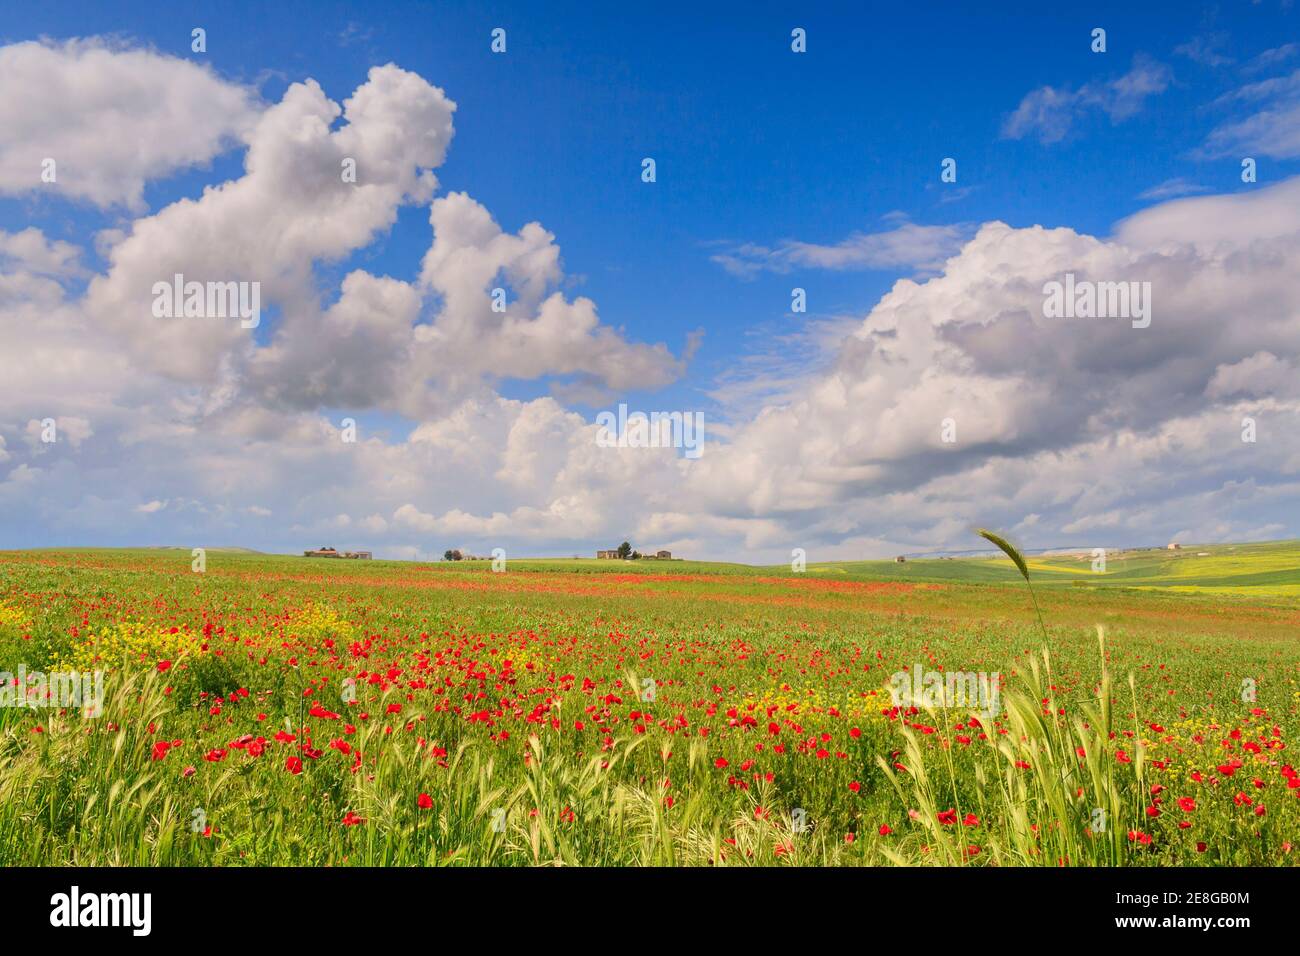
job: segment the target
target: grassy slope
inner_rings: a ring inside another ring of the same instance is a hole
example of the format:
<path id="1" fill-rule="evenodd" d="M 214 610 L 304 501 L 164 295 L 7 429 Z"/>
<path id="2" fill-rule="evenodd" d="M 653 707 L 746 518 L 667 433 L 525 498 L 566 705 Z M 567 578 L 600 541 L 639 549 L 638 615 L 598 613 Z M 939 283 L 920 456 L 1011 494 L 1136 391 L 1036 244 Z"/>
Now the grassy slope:
<path id="1" fill-rule="evenodd" d="M 1175 552 L 1159 549 L 1108 552 L 1105 573 L 1093 572 L 1091 552 L 1031 557 L 1028 562 L 1035 585 L 1100 588 L 1118 587 L 1193 590 L 1215 593 L 1230 591 L 1260 598 L 1290 597 L 1300 593 L 1300 540 L 1248 544 L 1189 546 Z M 913 560 L 900 565 L 892 561 L 841 562 L 809 565 L 808 573 L 880 580 L 1013 584 L 1020 576 L 1008 558 L 976 558 Z"/>
<path id="2" fill-rule="evenodd" d="M 1213 593 L 1229 592 L 1265 599 L 1300 595 L 1300 540 L 1243 544 L 1189 545 L 1176 552 L 1159 549 L 1109 551 L 1105 573 L 1093 572 L 1091 552 L 1029 557 L 1028 563 L 1036 587 L 1138 588 Z M 913 559 L 901 564 L 888 560 L 809 563 L 805 573 L 812 579 L 876 582 L 1018 585 L 1021 577 L 1009 560 L 1001 556 L 945 559 Z M 669 576 L 692 575 L 731 575 L 761 577 L 794 577 L 788 565 L 760 566 L 737 563 L 672 560 L 615 561 L 591 559 L 516 558 L 508 560 L 508 570 L 525 572 Z M 476 574 L 490 567 L 490 560 L 427 564 L 417 562 L 328 560 L 263 554 L 238 548 L 208 548 L 228 558 L 300 570 L 303 566 L 332 577 L 369 576 L 386 568 Z M 157 555 L 185 549 L 153 548 L 145 549 L 58 549 L 50 554 L 76 554 L 91 562 L 101 559 L 116 563 L 134 556 Z"/>

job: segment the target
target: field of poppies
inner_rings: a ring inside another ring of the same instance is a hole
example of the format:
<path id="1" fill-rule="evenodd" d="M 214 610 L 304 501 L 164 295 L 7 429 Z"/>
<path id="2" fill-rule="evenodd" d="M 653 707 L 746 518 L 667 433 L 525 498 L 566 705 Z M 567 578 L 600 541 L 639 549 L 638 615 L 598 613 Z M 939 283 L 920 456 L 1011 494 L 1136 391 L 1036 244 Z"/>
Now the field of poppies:
<path id="1" fill-rule="evenodd" d="M 682 562 L 512 561 L 499 573 L 488 564 L 318 560 L 210 550 L 199 573 L 188 550 L 0 552 L 0 669 L 7 673 L 0 723 L 0 863 L 48 865 L 626 865 L 1293 866 L 1300 862 L 1300 775 L 1291 746 L 1300 733 L 1300 545 L 1288 543 L 1114 556 L 1101 574 L 1076 557 L 1031 560 L 1032 591 L 1007 558 L 762 568 Z M 982 674 L 993 701 L 897 696 L 897 675 Z M 69 707 L 54 694 L 54 674 L 102 672 L 102 700 Z"/>

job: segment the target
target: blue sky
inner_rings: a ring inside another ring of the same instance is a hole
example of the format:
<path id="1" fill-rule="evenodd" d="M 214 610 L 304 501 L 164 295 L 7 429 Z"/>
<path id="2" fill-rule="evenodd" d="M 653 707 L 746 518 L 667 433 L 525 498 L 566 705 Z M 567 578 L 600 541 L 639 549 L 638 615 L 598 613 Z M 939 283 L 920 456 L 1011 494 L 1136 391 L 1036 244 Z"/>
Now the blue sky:
<path id="1" fill-rule="evenodd" d="M 366 82 L 370 68 L 391 62 L 443 90 L 456 103 L 455 134 L 438 174 L 439 195 L 465 190 L 509 233 L 540 221 L 562 250 L 564 294 L 594 299 L 602 322 L 632 342 L 659 343 L 680 358 L 693 331 L 704 334 L 683 375 L 653 392 L 628 385 L 565 404 L 588 421 L 606 404 L 701 409 L 726 430 L 751 413 L 717 390 L 754 361 L 788 375 L 807 371 L 793 356 L 832 360 L 805 337 L 819 321 L 861 322 L 899 278 L 934 276 L 935 263 L 852 260 L 841 269 L 778 253 L 784 243 L 810 244 L 824 256 L 855 235 L 885 234 L 904 225 L 948 228 L 962 240 L 993 220 L 1021 230 L 1039 223 L 1105 239 L 1117 222 L 1168 198 L 1244 193 L 1238 154 L 1208 147 L 1215 133 L 1247 114 L 1234 94 L 1254 83 L 1284 79 L 1299 66 L 1297 11 L 1287 2 L 1230 4 L 1017 4 L 1000 13 L 957 3 L 894 9 L 828 3 L 809 13 L 774 4 L 591 9 L 591 4 L 100 4 L 52 4 L 9 14 L 0 29 L 3 44 L 91 37 L 208 66 L 226 83 L 252 88 L 264 106 L 279 102 L 291 84 L 312 78 L 338 103 Z M 0 229 L 14 233 L 30 225 L 81 248 L 86 271 L 64 283 L 72 295 L 108 265 L 91 239 L 100 229 L 127 229 L 140 210 L 9 191 L 0 201 Z M 343 276 L 355 269 L 411 281 L 430 240 L 427 204 L 407 203 L 378 238 L 315 268 L 325 305 L 336 299 Z M 242 173 L 244 155 L 237 147 L 149 180 L 143 193 L 149 214 Z M 354 412 L 365 425 L 401 442 L 423 419 L 379 402 Z M 498 395 L 527 402 L 549 394 L 561 374 L 492 381 Z M 1300 157 L 1276 147 L 1258 156 L 1260 183 L 1279 183 L 1300 171 Z M 1050 94 L 1040 120 L 1014 126 L 1013 113 L 1044 87 Z M 718 259 L 748 247 L 762 264 L 741 275 Z M 114 541 L 114 534 L 74 526 L 54 537 Z M 809 315 L 790 315 L 790 289 L 807 288 Z M 256 344 L 270 344 L 279 326 L 274 302 Z M 207 54 L 190 53 L 190 29 L 207 30 Z M 4 545 L 41 544 L 40 522 Z M 640 182 L 640 163 L 647 155 L 657 162 L 657 183 Z M 490 30 L 507 29 L 507 53 L 490 52 Z M 957 159 L 957 183 L 940 183 L 940 161 Z M 255 536 L 266 545 L 286 543 L 292 534 L 264 529 Z M 791 52 L 790 30 L 806 29 L 808 53 Z M 1089 50 L 1094 27 L 1106 29 L 1106 53 Z M 572 542 L 533 539 L 525 548 L 570 547 Z M 326 402 L 317 410 L 336 419 L 349 408 Z M 857 530 L 892 547 L 903 538 Z M 1125 100 L 1126 83 L 1154 86 Z M 909 540 L 938 545 L 943 533 Z"/>
<path id="2" fill-rule="evenodd" d="M 576 288 L 598 301 L 605 321 L 678 350 L 691 330 L 706 329 L 692 376 L 660 398 L 699 406 L 711 374 L 727 368 L 755 323 L 786 321 L 792 285 L 808 287 L 814 314 L 864 313 L 888 289 L 899 272 L 860 270 L 736 280 L 710 261 L 710 242 L 776 243 L 785 238 L 831 244 L 856 231 L 875 231 L 891 213 L 928 225 L 999 219 L 1013 225 L 1064 225 L 1105 236 L 1112 223 L 1149 204 L 1141 192 L 1180 175 L 1219 192 L 1242 189 L 1236 162 L 1193 156 L 1220 116 L 1207 107 L 1234 79 L 1173 51 L 1197 37 L 1226 35 L 1217 52 L 1241 62 L 1300 34 L 1299 13 L 1283 4 L 1122 3 L 1019 5 L 1014 16 L 947 2 L 925 11 L 827 3 L 795 14 L 784 4 L 731 4 L 704 18 L 693 4 L 592 10 L 590 4 L 385 3 L 381 9 L 345 3 L 227 4 L 53 4 L 6 18 L 5 40 L 116 34 L 186 58 L 194 25 L 209 31 L 207 61 L 227 78 L 254 84 L 273 102 L 291 82 L 312 76 L 336 99 L 360 84 L 370 66 L 391 61 L 440 85 L 458 104 L 456 136 L 439 178 L 447 190 L 468 189 L 508 228 L 536 219 L 557 235 Z M 1003 138 L 1000 126 L 1031 88 L 1077 86 L 1126 74 L 1137 55 L 1148 55 L 1179 68 L 1155 107 L 1118 124 L 1099 111 L 1083 117 L 1063 144 Z M 402 276 L 415 270 L 428 241 L 423 210 L 406 208 L 388 240 L 344 263 Z M 189 195 L 239 166 L 232 154 L 205 170 L 152 183 L 146 194 L 152 207 Z M 960 200 L 939 184 L 939 162 L 957 158 Z M 0 222 L 17 227 L 28 215 L 22 202 L 7 201 Z M 797 25 L 808 31 L 808 54 L 792 54 L 789 31 Z M 507 29 L 507 55 L 490 53 L 490 30 Z M 640 183 L 640 160 L 656 158 L 658 183 Z M 1091 53 L 1091 29 L 1107 29 L 1107 53 Z M 1268 161 L 1270 178 L 1295 173 L 1300 163 Z M 62 223 L 69 237 L 85 227 L 77 209 Z M 537 394 L 534 383 L 514 383 L 511 395 Z"/>

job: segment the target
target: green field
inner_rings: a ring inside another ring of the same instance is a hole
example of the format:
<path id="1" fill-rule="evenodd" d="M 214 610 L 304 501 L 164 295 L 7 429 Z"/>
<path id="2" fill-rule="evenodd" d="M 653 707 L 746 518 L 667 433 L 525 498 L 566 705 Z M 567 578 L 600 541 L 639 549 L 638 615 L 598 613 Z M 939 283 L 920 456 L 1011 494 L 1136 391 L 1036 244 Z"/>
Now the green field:
<path id="1" fill-rule="evenodd" d="M 1157 548 L 1108 551 L 1105 572 L 1093 571 L 1093 555 L 1087 548 L 1076 552 L 1027 557 L 1037 587 L 1152 588 L 1170 591 L 1181 588 L 1261 598 L 1294 596 L 1300 589 L 1300 540 L 1245 544 L 1188 545 L 1177 551 Z M 805 573 L 811 576 L 834 576 L 845 580 L 991 584 L 1016 585 L 1021 579 L 1011 560 L 1001 556 L 910 559 L 901 564 L 891 560 L 816 562 L 807 564 Z M 763 567 L 742 564 L 675 560 L 612 561 L 588 559 L 514 559 L 509 564 L 514 570 L 586 573 L 693 574 L 765 576 L 791 574 L 786 565 Z M 481 570 L 491 562 L 482 560 L 449 565 L 449 569 Z"/>
<path id="2" fill-rule="evenodd" d="M 1236 545 L 1188 545 L 1175 552 L 1162 548 L 1108 551 L 1104 572 L 1093 571 L 1093 554 L 1087 549 L 1069 553 L 1027 557 L 1037 587 L 1057 587 L 1185 589 L 1262 598 L 1296 596 L 1300 591 L 1300 540 Z M 1014 583 L 1020 578 L 1010 559 L 999 557 L 912 560 L 900 565 L 892 561 L 848 562 L 809 565 L 808 573 L 860 575 L 877 580 L 899 580 L 986 583 Z"/>
<path id="3" fill-rule="evenodd" d="M 1300 730 L 1300 541 L 1108 553 L 1106 573 L 1093 573 L 1091 554 L 1030 557 L 1033 594 L 1008 558 L 811 563 L 806 570 L 679 561 L 513 560 L 498 574 L 484 561 L 433 564 L 308 559 L 211 548 L 199 573 L 185 549 L 0 552 L 0 671 L 102 673 L 101 713 L 15 687 L 0 714 L 0 864 L 317 865 L 1294 865 L 1300 857 L 1300 786 L 1288 747 Z M 895 697 L 899 673 L 949 680 L 968 697 Z"/>

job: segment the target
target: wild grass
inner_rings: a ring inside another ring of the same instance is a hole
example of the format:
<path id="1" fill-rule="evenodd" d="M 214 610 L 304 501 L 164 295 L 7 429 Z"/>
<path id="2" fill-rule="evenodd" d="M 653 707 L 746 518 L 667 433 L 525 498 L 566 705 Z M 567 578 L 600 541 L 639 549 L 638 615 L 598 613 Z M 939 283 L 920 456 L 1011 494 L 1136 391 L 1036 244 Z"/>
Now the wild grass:
<path id="1" fill-rule="evenodd" d="M 751 569 L 640 581 L 557 568 L 491 571 L 382 562 L 330 563 L 230 553 L 210 558 L 207 574 L 190 573 L 188 554 L 74 552 L 0 555 L 0 670 L 52 668 L 72 659 L 107 670 L 102 714 L 92 718 L 71 707 L 0 707 L 0 863 L 50 865 L 592 866 L 919 865 L 974 866 L 1295 865 L 1300 795 L 1287 748 L 1300 722 L 1294 610 L 1258 601 L 1224 605 L 1212 597 L 1036 588 L 1034 565 L 1003 540 L 1022 589 L 960 581 L 932 589 L 848 574 L 836 583 Z M 951 706 L 897 706 L 889 695 L 890 674 L 914 667 L 1000 673 L 1001 709 L 993 720 Z"/>

